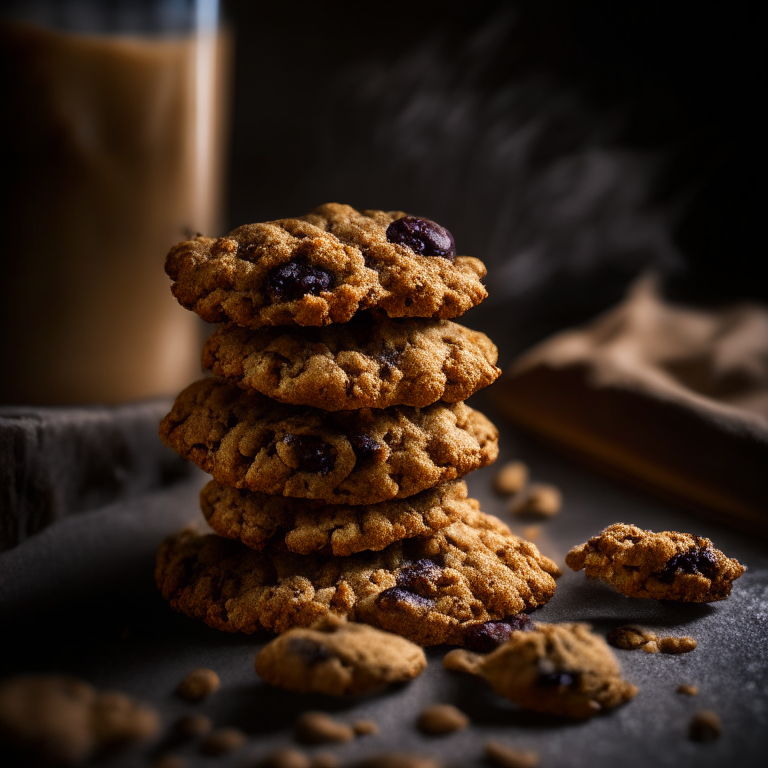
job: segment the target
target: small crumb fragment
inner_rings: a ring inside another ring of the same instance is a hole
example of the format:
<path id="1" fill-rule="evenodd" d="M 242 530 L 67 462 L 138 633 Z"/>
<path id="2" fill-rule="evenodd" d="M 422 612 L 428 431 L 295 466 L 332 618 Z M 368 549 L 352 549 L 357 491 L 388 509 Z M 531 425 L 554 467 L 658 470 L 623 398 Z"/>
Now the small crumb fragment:
<path id="1" fill-rule="evenodd" d="M 431 759 L 415 755 L 403 753 L 385 753 L 378 755 L 366 758 L 353 764 L 350 768 L 440 768 L 440 764 Z"/>
<path id="2" fill-rule="evenodd" d="M 194 714 L 181 717 L 176 723 L 174 727 L 174 731 L 177 736 L 188 738 L 193 738 L 205 735 L 211 731 L 212 725 L 210 718 L 200 714 Z"/>
<path id="3" fill-rule="evenodd" d="M 642 650 L 647 653 L 652 654 L 659 653 L 659 648 L 657 640 L 653 640 L 648 642 L 641 646 Z"/>
<path id="4" fill-rule="evenodd" d="M 541 531 L 541 526 L 527 526 L 523 528 L 523 538 L 529 541 L 535 541 L 539 538 Z"/>
<path id="5" fill-rule="evenodd" d="M 418 728 L 424 733 L 432 735 L 441 735 L 454 732 L 465 728 L 469 723 L 469 718 L 455 706 L 448 704 L 435 704 L 424 709 L 419 716 L 417 722 Z"/>
<path id="6" fill-rule="evenodd" d="M 534 484 L 525 492 L 515 496 L 510 506 L 510 511 L 513 515 L 523 517 L 532 516 L 543 518 L 550 518 L 559 513 L 562 505 L 562 494 L 554 485 Z"/>
<path id="7" fill-rule="evenodd" d="M 533 751 L 521 751 L 494 740 L 490 740 L 485 743 L 485 758 L 495 765 L 501 768 L 536 768 L 539 762 L 539 754 Z"/>
<path id="8" fill-rule="evenodd" d="M 207 668 L 198 668 L 189 673 L 181 682 L 177 688 L 177 694 L 188 701 L 199 701 L 218 690 L 220 686 L 220 679 L 216 672 Z"/>
<path id="9" fill-rule="evenodd" d="M 676 688 L 676 692 L 685 695 L 690 696 L 694 696 L 698 695 L 699 691 L 699 687 L 695 685 L 685 684 L 681 684 Z"/>
<path id="10" fill-rule="evenodd" d="M 651 632 L 635 626 L 628 625 L 619 627 L 613 630 L 608 634 L 607 639 L 608 644 L 614 647 L 625 650 L 635 650 L 649 643 L 657 640 L 655 633 Z"/>
<path id="11" fill-rule="evenodd" d="M 201 752 L 207 755 L 222 755 L 236 750 L 242 747 L 247 740 L 245 735 L 239 730 L 235 728 L 221 728 L 209 734 L 200 745 Z"/>
<path id="12" fill-rule="evenodd" d="M 720 737 L 721 731 L 721 721 L 717 713 L 711 710 L 701 710 L 695 714 L 690 723 L 689 730 L 689 738 L 695 741 L 704 742 L 708 742 L 716 740 Z"/>
<path id="13" fill-rule="evenodd" d="M 359 720 L 354 723 L 352 727 L 356 735 L 371 735 L 378 734 L 380 731 L 378 724 L 372 720 Z"/>
<path id="14" fill-rule="evenodd" d="M 458 648 L 449 652 L 443 659 L 443 666 L 446 670 L 479 675 L 482 662 L 482 657 L 475 653 L 470 652 L 460 648 Z"/>
<path id="15" fill-rule="evenodd" d="M 261 760 L 255 763 L 254 768 L 311 768 L 311 764 L 309 758 L 301 752 L 294 749 L 286 748 L 274 751 Z"/>
<path id="16" fill-rule="evenodd" d="M 693 651 L 697 646 L 697 641 L 693 638 L 689 636 L 679 637 L 669 637 L 659 638 L 658 644 L 660 653 L 673 654 L 683 654 Z"/>
<path id="17" fill-rule="evenodd" d="M 501 495 L 509 495 L 518 493 L 524 488 L 528 478 L 529 471 L 527 465 L 519 461 L 513 461 L 503 464 L 494 480 L 494 490 Z"/>
<path id="18" fill-rule="evenodd" d="M 312 759 L 309 768 L 338 768 L 340 762 L 336 755 L 329 752 L 322 752 L 316 754 Z"/>
<path id="19" fill-rule="evenodd" d="M 296 722 L 296 737 L 300 742 L 311 744 L 334 742 L 341 743 L 351 741 L 356 733 L 350 725 L 337 722 L 326 713 L 309 711 L 302 714 Z"/>
<path id="20" fill-rule="evenodd" d="M 187 764 L 185 760 L 181 756 L 170 753 L 164 753 L 155 758 L 151 763 L 151 768 L 185 768 Z"/>

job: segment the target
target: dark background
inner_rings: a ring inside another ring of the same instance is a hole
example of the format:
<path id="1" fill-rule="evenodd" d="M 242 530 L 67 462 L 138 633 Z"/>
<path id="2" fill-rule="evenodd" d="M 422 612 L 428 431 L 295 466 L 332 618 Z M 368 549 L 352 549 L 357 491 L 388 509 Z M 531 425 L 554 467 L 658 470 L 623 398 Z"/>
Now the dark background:
<path id="1" fill-rule="evenodd" d="M 766 92 L 764 28 L 756 3 L 473 2 L 452 7 L 427 4 L 373 6 L 315 3 L 265 4 L 228 0 L 223 10 L 236 35 L 236 73 L 227 229 L 244 223 L 301 214 L 328 200 L 363 208 L 398 209 L 436 219 L 454 232 L 459 252 L 480 257 L 489 267 L 490 298 L 466 319 L 477 327 L 509 322 L 520 329 L 514 352 L 556 328 L 583 320 L 619 299 L 631 278 L 650 265 L 664 273 L 667 292 L 679 300 L 716 303 L 742 298 L 768 299 L 768 284 L 759 273 L 765 254 L 765 119 L 760 106 Z"/>

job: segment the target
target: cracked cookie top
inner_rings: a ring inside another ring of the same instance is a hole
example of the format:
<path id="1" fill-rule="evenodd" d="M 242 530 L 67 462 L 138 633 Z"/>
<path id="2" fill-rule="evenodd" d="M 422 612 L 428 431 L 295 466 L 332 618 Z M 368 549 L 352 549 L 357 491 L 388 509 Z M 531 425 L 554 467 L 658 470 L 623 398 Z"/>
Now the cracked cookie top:
<path id="1" fill-rule="evenodd" d="M 462 645 L 467 631 L 478 624 L 510 616 L 545 603 L 553 596 L 559 568 L 531 543 L 517 537 L 497 519 L 476 510 L 466 518 L 428 536 L 398 542 L 378 552 L 367 552 L 346 557 L 299 555 L 271 550 L 256 552 L 240 543 L 213 535 L 201 536 L 187 529 L 167 539 L 158 552 L 155 576 L 162 595 L 175 609 L 225 631 L 251 633 L 262 630 L 282 632 L 296 626 L 309 626 L 330 613 L 374 625 L 424 645 L 447 643 Z"/>
<path id="2" fill-rule="evenodd" d="M 270 685 L 292 691 L 303 693 L 313 692 L 339 696 L 364 694 L 392 683 L 408 681 L 420 675 L 426 667 L 427 660 L 421 647 L 402 637 L 364 624 L 349 622 L 338 616 L 330 614 L 308 628 L 294 628 L 274 639 L 260 650 L 256 657 L 255 668 L 260 677 Z"/>
<path id="3" fill-rule="evenodd" d="M 170 413 L 160 423 L 161 440 L 225 485 L 269 494 L 322 500 L 334 504 L 370 504 L 393 499 L 402 499 L 491 463 L 498 454 L 498 432 L 487 418 L 462 403 L 450 404 L 437 403 L 422 409 L 400 406 L 382 410 L 364 409 L 329 413 L 316 408 L 280 404 L 266 397 L 211 379 L 203 379 L 187 387 L 178 397 Z"/>
<path id="4" fill-rule="evenodd" d="M 366 550 L 379 550 L 399 540 L 428 534 L 444 528 L 478 507 L 477 501 L 467 498 L 466 484 L 461 481 L 449 481 L 405 499 L 355 506 L 276 496 L 223 486 L 212 480 L 203 489 L 200 495 L 202 512 L 214 531 L 221 536 L 238 539 L 251 548 L 260 550 L 269 545 L 275 547 L 282 541 L 288 551 L 303 554 L 319 553 L 343 556 Z"/>
<path id="5" fill-rule="evenodd" d="M 731 591 L 733 581 L 745 572 L 746 568 L 714 547 L 708 538 L 670 531 L 656 533 L 618 522 L 610 526 L 584 544 L 575 547 L 566 555 L 566 564 L 575 571 L 584 569 L 588 577 L 597 578 L 609 584 L 623 594 L 632 597 L 689 602 L 711 602 L 727 598 Z"/>
<path id="6" fill-rule="evenodd" d="M 379 312 L 363 312 L 348 323 L 321 328 L 280 327 L 253 331 L 231 324 L 219 327 L 207 341 L 203 351 L 203 367 L 244 389 L 254 390 L 283 403 L 310 405 L 330 411 L 403 405 L 423 407 L 438 401 L 459 402 L 496 380 L 501 371 L 496 366 L 497 348 L 486 335 L 447 320 L 391 319 Z"/>
<path id="7" fill-rule="evenodd" d="M 531 631 L 513 631 L 508 641 L 486 656 L 463 650 L 452 651 L 443 661 L 446 668 L 482 676 L 496 692 L 525 709 L 581 719 L 591 717 L 602 710 L 615 707 L 634 697 L 638 688 L 622 679 L 621 669 L 614 655 L 604 640 L 590 631 L 590 625 L 579 623 L 548 624 L 536 623 Z"/>
<path id="8" fill-rule="evenodd" d="M 368 210 L 360 212 L 347 205 L 328 203 L 301 217 L 241 226 L 222 238 L 197 237 L 174 246 L 166 258 L 165 270 L 174 282 L 171 290 L 180 303 L 210 323 L 230 321 L 247 328 L 292 324 L 316 326 L 347 322 L 360 310 L 379 308 L 392 317 L 456 318 L 488 296 L 481 281 L 486 269 L 476 257 L 454 256 L 450 247 L 422 247 L 436 244 L 436 224 L 395 211 Z M 434 227 L 410 227 L 406 232 L 390 225 L 402 219 L 430 224 Z"/>

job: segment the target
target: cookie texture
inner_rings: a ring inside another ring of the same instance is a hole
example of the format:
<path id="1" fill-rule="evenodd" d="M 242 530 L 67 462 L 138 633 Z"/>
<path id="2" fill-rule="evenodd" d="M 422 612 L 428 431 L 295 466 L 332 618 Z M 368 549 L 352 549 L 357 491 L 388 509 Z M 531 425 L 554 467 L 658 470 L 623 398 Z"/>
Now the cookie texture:
<path id="1" fill-rule="evenodd" d="M 408 498 L 369 505 L 330 505 L 317 501 L 278 496 L 227 487 L 212 481 L 205 486 L 200 495 L 202 513 L 214 531 L 221 536 L 238 539 L 251 548 L 260 550 L 268 545 L 275 548 L 282 542 L 288 551 L 300 554 L 329 554 L 343 556 L 366 550 L 380 550 L 398 540 L 427 535 L 448 526 L 476 508 L 476 501 L 467 499 L 466 483 L 457 480 L 446 482 Z"/>
<path id="2" fill-rule="evenodd" d="M 491 463 L 498 454 L 498 431 L 486 417 L 462 403 L 432 405 L 420 410 L 403 406 L 380 410 L 364 409 L 329 413 L 314 408 L 279 404 L 257 393 L 250 393 L 214 379 L 203 379 L 185 388 L 159 427 L 162 441 L 225 485 L 289 497 L 318 499 L 337 504 L 370 504 L 397 498 L 402 499 Z"/>
<path id="3" fill-rule="evenodd" d="M 496 366 L 498 350 L 486 335 L 446 320 L 390 319 L 382 313 L 364 312 L 348 323 L 321 328 L 284 327 L 263 329 L 257 332 L 231 324 L 220 326 L 205 343 L 202 359 L 204 368 L 244 389 L 254 390 L 283 403 L 314 406 L 329 411 L 365 408 L 384 408 L 395 405 L 423 407 L 438 401 L 459 402 L 496 380 L 501 371 Z"/>
<path id="4" fill-rule="evenodd" d="M 309 628 L 296 627 L 279 636 L 262 648 L 256 657 L 255 668 L 260 677 L 272 686 L 303 693 L 315 692 L 338 696 L 364 694 L 392 683 L 408 681 L 421 674 L 427 666 L 426 658 L 421 647 L 402 637 L 367 625 L 349 622 L 338 616 L 330 614 Z"/>
<path id="5" fill-rule="evenodd" d="M 124 694 L 116 692 L 98 692 L 81 680 L 65 676 L 29 676 L 9 679 L 0 684 L 0 753 L 13 764 L 16 757 L 20 764 L 78 765 L 107 748 L 111 749 L 156 735 L 160 727 L 159 717 L 153 709 L 140 705 Z"/>
<path id="6" fill-rule="evenodd" d="M 514 632 L 506 642 L 488 655 L 479 655 L 462 649 L 451 652 L 443 663 L 446 667 L 483 676 L 496 692 L 525 709 L 581 719 L 590 717 L 605 709 L 612 708 L 632 698 L 637 692 L 636 687 L 622 679 L 620 666 L 605 641 L 590 631 L 589 625 L 578 623 L 550 624 L 536 623 L 533 631 Z"/>
<path id="7" fill-rule="evenodd" d="M 166 540 L 158 552 L 155 576 L 162 595 L 175 609 L 225 631 L 250 633 L 262 630 L 284 632 L 292 627 L 308 626 L 332 613 L 391 631 L 422 645 L 445 643 L 462 645 L 467 631 L 475 625 L 519 613 L 547 602 L 553 596 L 559 568 L 532 544 L 517 537 L 497 519 L 476 510 L 465 519 L 431 535 L 395 543 L 381 551 L 343 557 L 304 555 L 270 551 L 257 552 L 236 541 L 186 530 Z"/>
<path id="8" fill-rule="evenodd" d="M 632 525 L 618 523 L 610 526 L 584 544 L 575 547 L 566 555 L 566 564 L 575 571 L 583 569 L 588 577 L 597 578 L 609 584 L 626 596 L 687 602 L 711 602 L 727 598 L 731 591 L 733 581 L 744 573 L 747 568 L 714 547 L 710 539 L 672 531 L 656 533 L 644 530 Z"/>
<path id="9" fill-rule="evenodd" d="M 292 324 L 316 326 L 347 322 L 359 311 L 378 307 L 392 317 L 455 318 L 479 303 L 488 295 L 481 281 L 486 269 L 478 259 L 462 256 L 453 259 L 421 255 L 408 246 L 387 241 L 387 227 L 405 213 L 368 210 L 360 212 L 347 205 L 327 203 L 304 216 L 242 226 L 221 238 L 197 237 L 174 246 L 166 258 L 165 270 L 173 281 L 172 292 L 180 303 L 210 323 L 231 321 L 248 328 Z"/>

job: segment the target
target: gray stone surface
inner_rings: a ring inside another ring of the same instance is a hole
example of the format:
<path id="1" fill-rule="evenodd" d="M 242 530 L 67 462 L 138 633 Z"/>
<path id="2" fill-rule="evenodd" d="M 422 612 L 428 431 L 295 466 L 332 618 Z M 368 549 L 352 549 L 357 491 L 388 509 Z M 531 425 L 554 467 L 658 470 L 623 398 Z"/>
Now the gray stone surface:
<path id="1" fill-rule="evenodd" d="M 0 551 L 13 547 L 57 520 L 139 495 L 173 482 L 189 471 L 188 466 L 158 439 L 159 420 L 171 409 L 173 398 L 160 398 L 147 401 L 115 406 L 49 407 L 0 406 Z"/>

